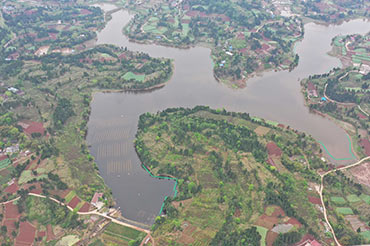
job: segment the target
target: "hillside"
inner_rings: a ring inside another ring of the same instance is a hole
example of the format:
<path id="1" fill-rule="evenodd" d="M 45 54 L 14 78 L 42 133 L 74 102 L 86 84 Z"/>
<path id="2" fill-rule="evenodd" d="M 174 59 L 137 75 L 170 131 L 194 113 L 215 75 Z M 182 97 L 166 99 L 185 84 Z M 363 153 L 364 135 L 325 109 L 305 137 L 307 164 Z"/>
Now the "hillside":
<path id="1" fill-rule="evenodd" d="M 329 169 L 320 159 L 321 151 L 318 144 L 310 137 L 289 129 L 284 129 L 253 120 L 246 114 L 231 113 L 223 110 L 212 110 L 206 107 L 197 107 L 193 109 L 169 109 L 157 114 L 144 114 L 140 118 L 136 144 L 137 151 L 144 165 L 157 175 L 167 175 L 178 179 L 178 195 L 174 198 L 167 198 L 163 211 L 163 216 L 157 218 L 153 229 L 155 240 L 162 245 L 185 245 L 191 243 L 195 245 L 243 245 L 248 241 L 252 245 L 290 245 L 306 238 L 316 239 L 326 245 L 330 245 L 331 237 L 326 228 L 320 208 L 321 203 L 317 193 L 320 178 L 317 172 Z M 343 227 L 343 235 L 360 242 L 365 240 Z M 346 192 L 354 192 L 349 187 Z M 255 235 L 245 238 L 245 234 Z"/>

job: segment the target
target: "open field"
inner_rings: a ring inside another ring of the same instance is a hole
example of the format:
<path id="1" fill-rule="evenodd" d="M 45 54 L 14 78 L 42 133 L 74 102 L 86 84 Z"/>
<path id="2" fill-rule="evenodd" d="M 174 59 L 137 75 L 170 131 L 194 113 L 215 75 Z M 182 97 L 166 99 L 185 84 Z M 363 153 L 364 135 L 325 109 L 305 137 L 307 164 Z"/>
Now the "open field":
<path id="1" fill-rule="evenodd" d="M 340 204 L 345 204 L 348 202 L 342 197 L 331 197 L 331 201 L 332 201 L 337 204 L 342 205 Z"/>
<path id="2" fill-rule="evenodd" d="M 348 207 L 338 207 L 337 209 L 336 207 L 336 211 L 341 214 L 346 215 L 352 215 L 353 213 L 352 209 Z"/>
<path id="3" fill-rule="evenodd" d="M 216 239 L 220 242 L 234 240 L 238 240 L 239 231 L 247 230 L 251 234 L 256 229 L 258 234 L 263 236 L 258 241 L 258 245 L 265 245 L 268 240 L 270 246 L 278 236 L 272 229 L 280 232 L 306 230 L 307 225 L 320 234 L 324 229 L 319 222 L 318 213 L 305 194 L 307 189 L 303 180 L 298 181 L 289 174 L 293 167 L 287 168 L 289 160 L 296 170 L 295 175 L 301 175 L 304 171 L 304 165 L 298 161 L 292 161 L 302 159 L 300 150 L 289 159 L 286 155 L 287 150 L 286 141 L 295 142 L 298 134 L 275 127 L 261 120 L 259 122 L 253 121 L 245 115 L 233 114 L 220 110 L 214 110 L 200 106 L 194 109 L 170 109 L 155 115 L 147 114 L 140 116 L 139 130 L 135 145 L 142 162 L 149 166 L 154 175 L 164 173 L 178 178 L 178 192 L 174 202 L 164 204 L 165 217 L 157 217 L 153 237 L 163 245 L 174 239 L 180 245 L 198 244 L 203 245 Z M 273 153 L 277 161 L 281 161 L 281 170 L 278 171 L 267 164 L 263 165 L 268 156 L 267 144 L 277 140 L 273 136 L 278 136 L 279 142 L 273 146 Z M 268 181 L 282 182 L 287 179 L 275 179 L 279 174 L 284 175 L 294 183 L 295 194 L 278 189 L 276 184 L 270 191 L 270 187 L 274 184 Z M 274 194 L 281 194 L 286 202 L 297 208 L 293 211 L 292 207 L 276 199 Z M 304 140 L 312 143 L 308 146 L 313 147 L 311 154 L 320 149 L 308 138 Z M 254 129 L 262 130 L 258 136 Z M 176 228 L 183 228 L 180 233 Z M 225 214 L 231 215 L 225 218 Z M 313 174 L 312 180 L 316 179 Z"/>

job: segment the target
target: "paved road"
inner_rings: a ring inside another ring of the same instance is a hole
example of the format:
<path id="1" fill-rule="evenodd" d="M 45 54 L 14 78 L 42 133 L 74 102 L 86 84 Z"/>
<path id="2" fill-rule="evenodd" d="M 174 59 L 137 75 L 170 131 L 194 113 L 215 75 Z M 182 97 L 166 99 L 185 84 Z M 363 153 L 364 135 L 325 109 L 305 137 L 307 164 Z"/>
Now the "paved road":
<path id="1" fill-rule="evenodd" d="M 144 232 L 148 234 L 150 231 L 133 225 L 123 222 L 117 219 L 103 213 L 98 212 L 97 210 L 92 210 L 94 211 L 84 212 L 77 212 L 77 214 L 82 215 L 95 215 L 103 217 L 110 220 L 114 223 L 118 224 Z M 61 202 L 54 198 L 50 197 L 45 197 L 47 196 L 36 194 L 31 192 L 27 194 L 29 195 L 41 198 L 47 198 L 61 205 L 65 206 L 71 211 L 73 211 L 73 208 L 70 207 L 62 202 Z"/>

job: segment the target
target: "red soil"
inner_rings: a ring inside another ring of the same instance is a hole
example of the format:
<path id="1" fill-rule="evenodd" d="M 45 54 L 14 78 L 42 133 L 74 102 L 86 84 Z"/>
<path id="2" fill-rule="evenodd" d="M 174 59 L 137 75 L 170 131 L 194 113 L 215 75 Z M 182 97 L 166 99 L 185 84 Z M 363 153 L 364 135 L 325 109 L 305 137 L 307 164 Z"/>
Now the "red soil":
<path id="1" fill-rule="evenodd" d="M 289 224 L 291 224 L 295 226 L 300 228 L 302 225 L 298 220 L 294 218 L 290 218 L 287 222 Z"/>
<path id="2" fill-rule="evenodd" d="M 321 199 L 318 197 L 308 196 L 309 202 L 313 204 L 316 204 L 321 205 Z"/>
<path id="3" fill-rule="evenodd" d="M 32 245 L 34 241 L 35 238 L 36 228 L 31 224 L 27 221 L 25 222 L 20 222 L 20 231 L 17 237 L 16 238 L 16 244 Z"/>
<path id="4" fill-rule="evenodd" d="M 278 207 L 277 209 L 276 207 L 272 215 L 271 216 L 276 217 L 280 216 L 279 215 L 283 217 L 284 217 L 286 216 L 284 210 L 282 208 Z"/>
<path id="5" fill-rule="evenodd" d="M 256 223 L 256 225 L 264 227 L 270 230 L 274 227 L 274 225 L 278 224 L 278 220 L 279 221 L 277 217 L 271 217 L 264 214 L 260 216 Z"/>
<path id="6" fill-rule="evenodd" d="M 360 113 L 358 113 L 358 117 L 361 119 L 366 119 L 369 118 L 364 115 Z"/>
<path id="7" fill-rule="evenodd" d="M 276 168 L 276 165 L 272 158 L 269 157 L 267 161 L 271 166 L 275 166 Z"/>
<path id="8" fill-rule="evenodd" d="M 273 142 L 268 142 L 270 143 L 267 143 L 266 147 L 268 151 L 268 155 L 274 155 L 280 157 L 281 157 L 282 153 L 281 149 Z"/>
<path id="9" fill-rule="evenodd" d="M 33 133 L 41 133 L 39 134 L 44 135 L 45 130 L 43 126 L 43 123 L 39 122 L 29 121 L 22 121 L 24 122 L 20 122 L 20 124 L 22 127 L 25 133 L 30 136 Z"/>
<path id="10" fill-rule="evenodd" d="M 37 238 L 42 238 L 46 236 L 46 231 L 39 231 L 37 234 Z"/>
<path id="11" fill-rule="evenodd" d="M 237 208 L 234 214 L 235 217 L 240 217 L 241 213 L 240 209 Z"/>
<path id="12" fill-rule="evenodd" d="M 6 204 L 5 205 L 5 219 L 18 219 L 20 216 L 20 214 L 18 210 L 17 206 L 12 203 L 8 203 Z"/>
<path id="13" fill-rule="evenodd" d="M 274 241 L 275 241 L 278 236 L 278 233 L 271 231 L 269 231 L 266 236 L 266 245 L 268 246 L 272 246 Z"/>
<path id="14" fill-rule="evenodd" d="M 47 242 L 52 240 L 56 238 L 55 237 L 52 227 L 52 225 L 48 224 L 47 227 L 47 240 L 46 240 Z"/>
<path id="15" fill-rule="evenodd" d="M 369 156 L 370 156 L 370 143 L 368 139 L 363 138 L 363 139 L 360 140 L 360 145 L 364 150 L 366 155 Z"/>
<path id="16" fill-rule="evenodd" d="M 72 208 L 73 209 L 79 204 L 81 200 L 76 196 L 68 203 L 68 206 Z"/>
<path id="17" fill-rule="evenodd" d="M 39 183 L 31 183 L 33 184 L 28 184 L 24 185 L 23 189 L 24 187 L 24 189 L 28 189 L 30 190 L 31 193 L 38 194 L 40 195 L 42 192 L 41 184 Z M 35 188 L 31 190 L 31 189 L 29 189 L 32 186 L 35 186 Z"/>
<path id="18" fill-rule="evenodd" d="M 12 235 L 10 234 L 14 231 L 16 231 L 16 229 L 15 222 L 18 220 L 10 219 L 6 219 L 8 220 L 4 220 L 3 225 L 5 225 L 7 228 L 7 235 L 10 236 Z"/>
<path id="19" fill-rule="evenodd" d="M 13 184 L 5 188 L 4 192 L 9 193 L 11 193 L 12 194 L 17 192 L 19 188 L 17 184 L 17 182 L 14 182 Z"/>
<path id="20" fill-rule="evenodd" d="M 91 205 L 88 203 L 86 201 L 79 211 L 80 212 L 88 212 L 90 208 Z"/>
<path id="21" fill-rule="evenodd" d="M 8 156 L 4 154 L 0 154 L 0 161 L 4 160 L 8 158 Z"/>

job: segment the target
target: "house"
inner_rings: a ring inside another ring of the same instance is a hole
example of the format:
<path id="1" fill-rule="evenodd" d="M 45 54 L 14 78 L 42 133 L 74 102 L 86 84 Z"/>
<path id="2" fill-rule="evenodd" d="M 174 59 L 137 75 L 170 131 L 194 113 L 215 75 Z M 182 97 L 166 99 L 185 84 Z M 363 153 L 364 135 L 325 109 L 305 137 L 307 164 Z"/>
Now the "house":
<path id="1" fill-rule="evenodd" d="M 99 209 L 100 208 L 103 206 L 103 203 L 99 201 L 100 200 L 98 199 L 103 197 L 103 193 L 100 193 L 96 192 L 93 197 L 90 203 Z"/>
<path id="2" fill-rule="evenodd" d="M 325 97 L 321 97 L 321 102 L 327 102 L 327 98 Z"/>
<path id="3" fill-rule="evenodd" d="M 318 97 L 317 91 L 315 86 L 312 82 L 308 82 L 307 87 L 307 91 L 309 96 L 312 97 Z"/>
<path id="4" fill-rule="evenodd" d="M 16 145 L 5 148 L 5 152 L 8 153 L 12 154 L 11 153 L 19 152 L 19 144 L 16 144 Z"/>
<path id="5" fill-rule="evenodd" d="M 20 90 L 14 87 L 9 87 L 8 90 L 9 91 L 15 94 Z"/>

